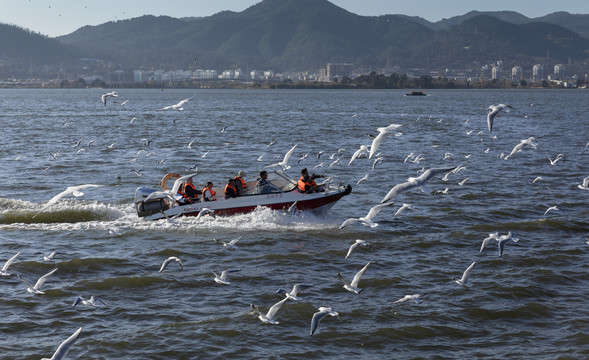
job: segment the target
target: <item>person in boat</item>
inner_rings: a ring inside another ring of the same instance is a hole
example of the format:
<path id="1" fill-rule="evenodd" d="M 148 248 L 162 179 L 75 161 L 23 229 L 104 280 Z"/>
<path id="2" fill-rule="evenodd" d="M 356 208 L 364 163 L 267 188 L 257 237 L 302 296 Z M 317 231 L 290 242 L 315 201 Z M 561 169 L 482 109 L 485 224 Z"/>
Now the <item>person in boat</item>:
<path id="1" fill-rule="evenodd" d="M 198 197 L 199 193 L 196 189 L 193 183 L 193 179 L 189 177 L 184 185 L 184 191 L 183 196 L 191 203 L 198 201 Z"/>
<path id="2" fill-rule="evenodd" d="M 297 185 L 299 190 L 304 193 L 316 192 L 321 191 L 321 187 L 315 183 L 314 179 L 324 177 L 323 175 L 319 175 L 313 174 L 309 176 L 307 168 L 303 168 L 301 171 L 301 176 L 298 181 Z"/>
<path id="3" fill-rule="evenodd" d="M 225 188 L 225 197 L 226 199 L 231 198 L 236 198 L 236 197 L 240 196 L 240 194 L 238 189 L 233 178 L 230 178 Z"/>
<path id="4" fill-rule="evenodd" d="M 259 173 L 260 174 L 260 178 L 258 180 L 256 185 L 257 193 L 267 194 L 268 193 L 276 192 L 280 192 L 281 190 L 267 179 L 267 171 L 264 170 Z"/>
<path id="5" fill-rule="evenodd" d="M 234 178 L 236 187 L 238 190 L 241 195 L 247 191 L 247 186 L 245 180 L 242 178 L 246 176 L 246 175 L 244 171 L 240 170 Z"/>
<path id="6" fill-rule="evenodd" d="M 213 184 L 212 182 L 208 182 L 206 186 L 203 188 L 202 193 L 202 202 L 212 201 L 216 201 L 216 196 L 215 198 L 216 193 L 213 189 Z"/>

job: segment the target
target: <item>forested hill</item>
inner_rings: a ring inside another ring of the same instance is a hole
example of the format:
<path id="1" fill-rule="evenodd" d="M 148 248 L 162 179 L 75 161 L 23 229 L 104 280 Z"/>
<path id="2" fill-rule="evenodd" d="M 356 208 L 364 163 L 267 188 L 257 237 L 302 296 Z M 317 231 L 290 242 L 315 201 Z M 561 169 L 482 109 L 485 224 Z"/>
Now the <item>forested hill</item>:
<path id="1" fill-rule="evenodd" d="M 557 13 L 543 17 L 544 21 L 533 21 L 520 14 L 512 12 L 479 13 L 474 12 L 433 24 L 423 19 L 401 15 L 361 16 L 349 12 L 325 0 L 264 0 L 240 12 L 225 11 L 211 16 L 196 18 L 175 18 L 164 16 L 146 16 L 83 27 L 68 35 L 53 39 L 9 25 L 0 25 L 0 72 L 13 65 L 26 69 L 35 64 L 75 63 L 82 57 L 108 61 L 109 68 L 124 69 L 148 68 L 181 69 L 203 68 L 220 70 L 232 68 L 284 71 L 315 71 L 330 62 L 350 62 L 356 69 L 370 71 L 396 66 L 436 69 L 452 67 L 466 68 L 501 60 L 508 66 L 518 65 L 528 67 L 549 57 L 551 62 L 581 64 L 589 58 L 589 39 L 556 23 L 569 23 L 583 29 L 585 16 Z"/>

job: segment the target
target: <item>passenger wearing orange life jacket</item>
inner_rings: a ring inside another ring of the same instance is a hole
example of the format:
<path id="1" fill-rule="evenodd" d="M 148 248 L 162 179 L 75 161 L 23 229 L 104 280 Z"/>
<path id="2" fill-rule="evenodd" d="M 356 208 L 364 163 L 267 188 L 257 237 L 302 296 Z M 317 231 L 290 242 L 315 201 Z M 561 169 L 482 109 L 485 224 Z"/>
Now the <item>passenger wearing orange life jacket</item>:
<path id="1" fill-rule="evenodd" d="M 225 197 L 226 199 L 231 198 L 235 198 L 239 196 L 239 191 L 236 187 L 235 180 L 233 179 L 229 179 L 228 183 L 225 188 Z"/>
<path id="2" fill-rule="evenodd" d="M 309 175 L 306 167 L 301 170 L 301 176 L 299 180 L 298 181 L 298 187 L 299 191 L 304 193 L 309 192 L 319 191 L 319 189 L 317 185 L 314 181 L 314 179 L 322 177 L 325 177 L 322 175 L 318 175 L 312 174 L 314 175 L 310 176 Z"/>
<path id="3" fill-rule="evenodd" d="M 195 187 L 193 183 L 193 179 L 189 177 L 184 185 L 184 191 L 183 196 L 188 199 L 191 203 L 194 202 L 198 201 L 198 192 Z"/>
<path id="4" fill-rule="evenodd" d="M 240 170 L 234 178 L 236 187 L 238 190 L 240 194 L 245 193 L 246 189 L 247 191 L 247 186 L 245 180 L 242 178 L 247 175 L 243 172 L 245 171 Z"/>
<path id="5" fill-rule="evenodd" d="M 212 182 L 208 182 L 207 184 L 208 185 L 203 188 L 202 193 L 202 202 L 212 201 L 216 201 L 216 196 L 215 198 L 216 193 L 213 189 L 213 184 Z"/>

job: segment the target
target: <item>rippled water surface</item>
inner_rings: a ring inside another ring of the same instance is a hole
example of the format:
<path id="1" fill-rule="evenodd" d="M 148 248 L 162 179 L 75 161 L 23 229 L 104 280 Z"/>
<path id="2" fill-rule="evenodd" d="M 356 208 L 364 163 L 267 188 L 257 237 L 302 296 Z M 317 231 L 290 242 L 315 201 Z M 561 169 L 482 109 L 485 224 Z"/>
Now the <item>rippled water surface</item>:
<path id="1" fill-rule="evenodd" d="M 1 276 L 0 359 L 37 359 L 51 356 L 59 344 L 81 326 L 83 331 L 67 357 L 73 359 L 307 358 L 312 359 L 405 358 L 565 358 L 589 358 L 589 222 L 588 192 L 577 188 L 589 174 L 589 92 L 577 90 L 505 90 L 433 91 L 426 97 L 406 97 L 402 91 L 119 90 L 119 102 L 130 99 L 124 106 L 109 101 L 106 107 L 100 101 L 101 90 L 1 90 L 0 265 L 20 251 L 6 276 Z M 299 144 L 290 161 L 293 178 L 303 166 L 353 186 L 353 192 L 337 203 L 327 214 L 289 214 L 264 210 L 240 216 L 148 222 L 138 218 L 133 208 L 133 193 L 138 186 L 156 186 L 166 172 L 188 173 L 194 165 L 201 171 L 194 181 L 201 187 L 209 179 L 219 185 L 242 169 L 252 181 L 263 166 L 279 161 L 294 144 Z M 346 218 L 364 216 L 394 186 L 426 167 L 465 166 L 444 181 L 441 175 L 427 182 L 431 192 L 447 189 L 444 194 L 426 194 L 417 188 L 400 195 L 373 219 L 380 225 L 372 228 L 358 224 L 338 229 Z M 249 312 L 252 303 L 264 312 L 282 298 L 275 291 L 298 283 L 312 283 L 298 302 L 288 301 L 276 314 L 277 325 L 264 324 Z M 352 153 L 362 145 L 369 145 L 378 128 L 393 123 L 403 124 L 400 136 L 388 136 L 378 150 L 381 163 L 361 157 L 348 166 Z M 514 232 L 520 242 L 508 242 L 501 258 L 494 242 L 480 254 L 481 241 L 491 232 Z M 108 186 L 86 189 L 82 197 L 66 197 L 36 216 L 47 201 L 67 187 L 88 183 Z M 516 109 L 497 117 L 492 135 L 486 128 L 486 108 L 493 103 L 507 103 Z M 30 295 L 16 274 L 31 282 L 55 268 L 59 270 L 44 284 L 45 295 Z M 358 285 L 365 290 L 358 295 L 344 290 L 336 274 L 350 280 L 367 262 L 371 263 Z M 341 317 L 324 317 L 313 337 L 309 335 L 311 317 L 319 306 L 331 306 Z M 77 296 L 99 296 L 109 307 L 71 306 Z M 232 268 L 241 270 L 230 275 L 230 285 L 215 284 L 212 273 Z M 517 143 L 532 136 L 537 139 L 537 149 L 528 147 L 504 160 Z M 475 260 L 470 289 L 453 282 Z M 345 260 L 347 249 L 357 238 L 371 242 L 374 251 L 359 247 Z M 399 297 L 424 292 L 423 303 L 394 303 Z M 174 262 L 162 273 L 157 271 L 169 255 L 183 259 L 184 272 Z M 193 95 L 182 111 L 156 111 Z M 242 235 L 236 250 L 220 246 L 214 239 L 227 241 Z M 57 250 L 54 263 L 43 261 L 43 255 Z M 404 202 L 417 208 L 394 215 Z M 424 160 L 404 162 L 411 152 Z M 566 159 L 549 164 L 561 152 Z M 544 211 L 557 205 L 561 210 Z"/>

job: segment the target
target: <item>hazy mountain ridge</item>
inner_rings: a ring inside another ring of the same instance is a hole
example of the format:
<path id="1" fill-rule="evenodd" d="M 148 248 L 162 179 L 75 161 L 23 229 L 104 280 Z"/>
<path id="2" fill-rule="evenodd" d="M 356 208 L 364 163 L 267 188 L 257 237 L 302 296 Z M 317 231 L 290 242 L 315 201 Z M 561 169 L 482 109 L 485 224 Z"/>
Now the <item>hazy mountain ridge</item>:
<path id="1" fill-rule="evenodd" d="M 29 47 L 29 53 L 18 50 L 9 25 L 0 27 L 0 41 L 9 42 L 0 49 L 0 58 L 23 62 L 32 59 L 37 62 L 48 58 L 48 53 L 63 62 L 75 63 L 78 57 L 96 58 L 112 62 L 115 68 L 146 68 L 189 69 L 194 68 L 223 69 L 238 67 L 245 69 L 312 70 L 324 67 L 327 62 L 352 62 L 354 66 L 369 69 L 379 69 L 392 66 L 413 67 L 427 67 L 472 66 L 490 60 L 518 61 L 523 66 L 527 66 L 548 55 L 556 61 L 583 62 L 589 50 L 589 40 L 559 24 L 565 23 L 581 30 L 589 28 L 589 15 L 573 15 L 562 12 L 545 15 L 541 22 L 511 11 L 491 12 L 472 12 L 434 23 L 421 18 L 402 15 L 360 16 L 338 7 L 326 0 L 265 0 L 241 12 L 224 11 L 208 17 L 177 18 L 148 15 L 136 18 L 83 27 L 70 34 L 53 39 L 30 33 L 30 38 L 22 39 L 22 34 L 17 37 L 22 44 L 41 40 L 41 45 Z M 0 73 L 7 69 L 0 64 Z M 195 66 L 194 58 L 200 59 Z"/>

